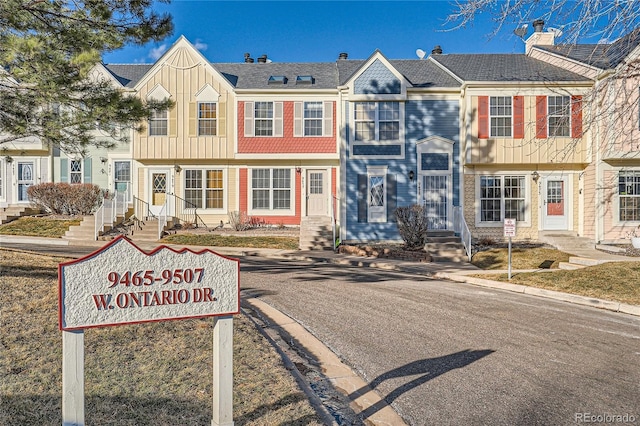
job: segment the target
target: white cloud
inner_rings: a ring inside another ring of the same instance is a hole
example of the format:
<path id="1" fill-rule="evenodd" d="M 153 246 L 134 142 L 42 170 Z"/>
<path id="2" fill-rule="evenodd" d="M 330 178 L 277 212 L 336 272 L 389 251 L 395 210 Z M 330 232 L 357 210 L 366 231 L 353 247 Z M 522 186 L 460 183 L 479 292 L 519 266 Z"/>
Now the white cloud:
<path id="1" fill-rule="evenodd" d="M 198 50 L 201 51 L 206 51 L 208 47 L 209 46 L 205 43 L 199 40 L 196 40 L 194 47 Z"/>
<path id="2" fill-rule="evenodd" d="M 168 47 L 167 44 L 163 44 L 153 49 L 152 48 L 148 56 L 155 61 L 159 59 L 166 51 Z"/>

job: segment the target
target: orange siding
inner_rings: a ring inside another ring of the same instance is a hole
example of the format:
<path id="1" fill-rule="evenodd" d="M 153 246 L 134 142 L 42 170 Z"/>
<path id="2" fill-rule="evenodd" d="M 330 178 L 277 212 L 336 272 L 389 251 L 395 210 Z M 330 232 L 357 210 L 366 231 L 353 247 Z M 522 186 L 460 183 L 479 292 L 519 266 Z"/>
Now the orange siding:
<path id="1" fill-rule="evenodd" d="M 244 102 L 240 101 L 238 105 L 238 153 L 255 153 L 268 154 L 291 153 L 306 153 L 331 154 L 336 153 L 337 148 L 336 139 L 336 105 L 333 101 L 333 129 L 332 136 L 328 137 L 293 137 L 293 102 L 289 101 L 283 102 L 283 133 L 284 137 L 244 137 Z"/>

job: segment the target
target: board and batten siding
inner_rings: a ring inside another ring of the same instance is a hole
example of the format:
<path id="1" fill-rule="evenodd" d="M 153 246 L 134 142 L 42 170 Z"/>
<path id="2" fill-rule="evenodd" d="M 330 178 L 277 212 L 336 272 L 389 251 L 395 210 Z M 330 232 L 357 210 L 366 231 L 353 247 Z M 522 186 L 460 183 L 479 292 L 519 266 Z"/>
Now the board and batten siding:
<path id="1" fill-rule="evenodd" d="M 467 137 L 466 152 L 466 164 L 524 164 L 587 163 L 587 149 L 586 138 L 556 137 L 536 138 L 536 96 L 523 96 L 524 137 L 520 138 L 495 137 L 487 138 L 480 138 L 479 131 L 479 96 L 472 96 L 471 101 L 470 133 Z"/>
<path id="2" fill-rule="evenodd" d="M 133 157 L 137 160 L 151 160 L 228 159 L 233 158 L 235 133 L 233 119 L 234 99 L 210 69 L 203 64 L 190 49 L 179 49 L 167 58 L 160 69 L 139 89 L 139 96 L 144 100 L 156 86 L 161 85 L 170 95 L 175 104 L 168 112 L 168 136 L 149 136 L 146 122 L 144 132 L 134 134 L 133 142 Z M 194 131 L 194 114 L 198 113 L 195 107 L 197 93 L 208 85 L 219 93 L 217 108 L 218 131 L 216 136 L 197 136 Z"/>

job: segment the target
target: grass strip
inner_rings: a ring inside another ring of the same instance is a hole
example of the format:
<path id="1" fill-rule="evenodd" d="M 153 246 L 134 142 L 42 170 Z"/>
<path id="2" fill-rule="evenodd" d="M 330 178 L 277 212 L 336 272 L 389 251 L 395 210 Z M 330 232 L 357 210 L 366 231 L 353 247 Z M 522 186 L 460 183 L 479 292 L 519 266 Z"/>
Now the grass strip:
<path id="1" fill-rule="evenodd" d="M 161 242 L 170 244 L 191 245 L 229 247 L 266 248 L 274 249 L 293 250 L 297 250 L 299 245 L 299 238 L 285 237 L 253 236 L 244 237 L 234 236 L 226 236 L 211 234 L 186 234 L 178 234 L 170 235 L 162 239 Z"/>
<path id="2" fill-rule="evenodd" d="M 80 225 L 82 218 L 66 219 L 57 219 L 33 217 L 23 217 L 0 226 L 0 234 L 5 235 L 18 235 L 57 238 L 61 238 L 66 233 L 70 226 Z"/>

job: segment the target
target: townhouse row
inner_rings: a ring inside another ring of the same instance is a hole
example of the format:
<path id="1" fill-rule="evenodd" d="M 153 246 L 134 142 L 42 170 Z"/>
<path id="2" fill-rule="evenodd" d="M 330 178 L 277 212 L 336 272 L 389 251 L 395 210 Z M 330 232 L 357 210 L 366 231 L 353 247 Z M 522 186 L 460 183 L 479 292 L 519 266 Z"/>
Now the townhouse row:
<path id="1" fill-rule="evenodd" d="M 211 63 L 182 36 L 156 63 L 128 65 L 107 64 L 96 67 L 92 77 L 106 79 L 131 95 L 146 99 L 172 99 L 174 108 L 153 114 L 143 132 L 130 132 L 130 142 L 108 151 L 95 149 L 84 157 L 50 148 L 36 140 L 22 140 L 9 145 L 0 158 L 0 207 L 28 203 L 27 187 L 43 182 L 95 183 L 111 191 L 124 193 L 130 203 L 144 203 L 153 215 L 164 209 L 171 216 L 186 209 L 194 210 L 210 226 L 228 222 L 230 212 L 242 212 L 262 223 L 276 225 L 298 225 L 307 217 L 328 217 L 338 224 L 341 241 L 400 241 L 394 214 L 395 208 L 416 203 L 426 206 L 430 230 L 457 229 L 464 221 L 475 238 L 501 238 L 504 217 L 517 219 L 517 238 L 536 240 L 543 231 L 566 231 L 598 241 L 619 241 L 640 224 L 640 116 L 638 105 L 640 78 L 632 76 L 619 80 L 602 78 L 620 72 L 640 57 L 640 34 L 637 30 L 608 45 L 555 45 L 554 35 L 539 25 L 526 42 L 525 54 L 445 54 L 438 47 L 426 59 L 390 60 L 377 50 L 366 60 L 354 60 L 342 53 L 335 62 L 303 63 L 279 63 L 247 57 L 240 63 Z M 621 86 L 630 94 L 616 110 Z M 97 128 L 96 138 L 108 136 Z"/>

